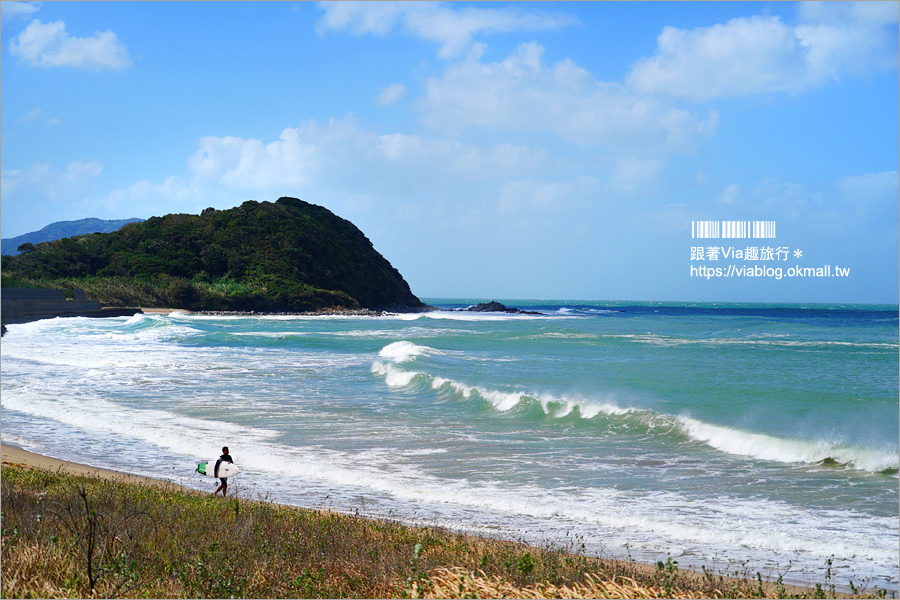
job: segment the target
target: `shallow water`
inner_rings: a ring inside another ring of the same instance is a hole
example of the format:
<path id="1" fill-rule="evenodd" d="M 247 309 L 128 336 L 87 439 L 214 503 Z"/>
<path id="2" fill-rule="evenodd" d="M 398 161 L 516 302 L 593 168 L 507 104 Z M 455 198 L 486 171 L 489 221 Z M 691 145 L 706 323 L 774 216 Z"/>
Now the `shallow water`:
<path id="1" fill-rule="evenodd" d="M 898 589 L 898 315 L 896 307 L 813 307 L 519 302 L 509 304 L 544 312 L 546 316 L 445 312 L 383 317 L 206 317 L 172 314 L 109 319 L 58 319 L 11 326 L 2 343 L 2 439 L 51 456 L 169 479 L 204 489 L 213 485 L 193 471 L 200 459 L 214 458 L 226 444 L 242 470 L 234 488 L 283 502 L 433 524 L 642 561 L 677 559 L 680 565 L 728 570 L 744 569 L 796 583 L 824 582 L 828 559 L 837 584 Z M 469 302 L 433 302 L 444 307 L 466 306 Z"/>

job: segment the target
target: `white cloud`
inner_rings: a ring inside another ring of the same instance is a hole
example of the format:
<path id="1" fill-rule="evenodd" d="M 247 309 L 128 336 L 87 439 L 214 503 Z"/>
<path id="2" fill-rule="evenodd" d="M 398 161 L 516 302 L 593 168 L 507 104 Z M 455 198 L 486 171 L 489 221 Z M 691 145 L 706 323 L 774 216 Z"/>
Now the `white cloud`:
<path id="1" fill-rule="evenodd" d="M 858 176 L 846 176 L 837 180 L 837 187 L 850 197 L 862 198 L 869 197 L 876 197 L 880 200 L 896 199 L 900 185 L 900 175 L 896 170 L 887 172 L 871 173 Z"/>
<path id="2" fill-rule="evenodd" d="M 502 144 L 486 149 L 456 141 L 403 134 L 378 134 L 361 127 L 351 115 L 343 119 L 331 119 L 324 125 L 311 121 L 299 127 L 285 129 L 278 140 L 268 143 L 253 139 L 208 136 L 200 139 L 198 151 L 189 159 L 188 164 L 197 182 L 221 184 L 232 189 L 257 190 L 302 190 L 314 186 L 339 186 L 344 190 L 355 188 L 371 191 L 376 188 L 403 188 L 416 185 L 427 186 L 438 180 L 450 178 L 482 179 L 532 171 L 548 159 L 545 153 L 512 144 Z"/>
<path id="3" fill-rule="evenodd" d="M 231 188 L 244 189 L 267 189 L 287 186 L 291 187 L 304 184 L 317 167 L 316 149 L 301 139 L 302 130 L 289 128 L 282 132 L 280 139 L 266 144 L 256 139 L 207 136 L 199 140 L 200 149 L 189 159 L 188 163 L 195 176 L 203 180 L 212 180 Z"/>
<path id="4" fill-rule="evenodd" d="M 65 182 L 71 184 L 78 184 L 97 177 L 101 174 L 103 168 L 102 164 L 96 161 L 83 162 L 81 161 L 72 161 L 68 166 L 64 178 Z"/>
<path id="5" fill-rule="evenodd" d="M 733 204 L 739 201 L 741 190 L 741 186 L 737 184 L 728 184 L 723 191 L 719 199 L 719 202 L 725 204 Z"/>
<path id="6" fill-rule="evenodd" d="M 14 20 L 27 18 L 34 13 L 40 8 L 40 2 L 17 1 L 7 0 L 3 0 L 0 4 L 0 20 L 5 24 Z"/>
<path id="7" fill-rule="evenodd" d="M 36 121 L 42 118 L 43 112 L 41 108 L 35 107 L 19 118 L 19 123 L 27 123 Z M 48 128 L 63 123 L 58 117 L 51 117 L 45 120 L 45 124 Z"/>
<path id="8" fill-rule="evenodd" d="M 871 173 L 858 176 L 848 176 L 840 178 L 835 182 L 835 187 L 838 192 L 846 211 L 861 219 L 867 219 L 878 220 L 885 223 L 893 223 L 896 229 L 898 218 L 898 197 L 900 197 L 900 174 L 896 170 L 887 172 Z"/>
<path id="9" fill-rule="evenodd" d="M 797 4 L 801 20 L 808 22 L 825 23 L 833 25 L 843 25 L 848 23 L 878 26 L 896 24 L 900 21 L 900 2 L 894 1 L 869 2 L 865 1 L 855 2 L 835 2 L 810 1 Z"/>
<path id="10" fill-rule="evenodd" d="M 112 31 L 97 32 L 91 37 L 72 37 L 66 32 L 64 21 L 58 21 L 46 24 L 35 18 L 10 44 L 10 54 L 18 57 L 28 64 L 43 67 L 69 67 L 96 70 L 120 70 L 129 67 L 132 63 L 126 48 Z"/>
<path id="11" fill-rule="evenodd" d="M 397 84 L 396 83 L 388 86 L 380 93 L 377 99 L 377 105 L 389 105 L 399 100 L 406 95 L 407 91 L 406 87 L 401 84 Z"/>
<path id="12" fill-rule="evenodd" d="M 23 170 L 19 169 L 3 169 L 0 173 L 0 196 L 4 202 L 5 201 L 16 193 L 17 189 L 22 186 L 22 182 Z"/>
<path id="13" fill-rule="evenodd" d="M 636 95 L 620 84 L 596 81 L 588 72 L 567 58 L 549 67 L 542 63 L 543 47 L 535 43 L 523 44 L 503 62 L 487 63 L 471 60 L 451 66 L 442 77 L 429 79 L 423 105 L 425 121 L 434 129 L 451 131 L 469 127 L 486 129 L 552 133 L 570 142 L 614 146 L 620 151 L 646 154 L 691 152 L 714 131 L 718 113 L 712 112 L 703 118 L 654 98 Z"/>
<path id="14" fill-rule="evenodd" d="M 29 111 L 18 120 L 21 122 L 28 122 L 33 121 L 38 119 L 42 113 L 42 109 L 35 107 Z"/>
<path id="15" fill-rule="evenodd" d="M 103 165 L 96 161 L 76 161 L 71 162 L 64 171 L 56 171 L 50 163 L 36 163 L 24 169 L 6 169 L 2 171 L 2 182 L 0 182 L 0 191 L 3 201 L 11 200 L 20 197 L 23 193 L 27 195 L 32 192 L 53 199 L 60 199 L 78 192 L 98 178 L 103 170 Z"/>
<path id="16" fill-rule="evenodd" d="M 823 182 L 818 185 L 803 185 L 769 177 L 750 185 L 728 184 L 717 199 L 710 218 L 773 219 L 780 221 L 795 221 L 803 225 L 802 230 L 850 234 L 861 231 L 869 231 L 872 224 L 879 223 L 879 230 L 892 231 L 883 224 L 893 223 L 895 232 L 900 209 L 897 199 L 900 194 L 900 172 L 890 171 L 843 177 Z"/>
<path id="17" fill-rule="evenodd" d="M 625 82 L 640 93 L 663 94 L 697 101 L 776 92 L 797 94 L 818 87 L 845 74 L 860 74 L 897 66 L 896 26 L 898 10 L 896 2 L 886 3 L 840 3 L 814 4 L 800 3 L 801 23 L 795 26 L 784 23 L 777 17 L 750 17 L 733 19 L 724 24 L 690 30 L 665 27 L 657 40 L 658 49 L 655 56 L 637 61 Z M 887 4 L 876 8 L 870 4 Z"/>
<path id="18" fill-rule="evenodd" d="M 831 2 L 827 3 L 812 3 L 808 6 L 800 5 L 803 22 L 796 27 L 797 35 L 809 49 L 807 61 L 811 72 L 819 73 L 831 79 L 839 79 L 843 74 L 862 75 L 880 70 L 896 68 L 898 63 L 897 26 L 900 15 L 900 5 L 896 2 L 860 2 L 846 3 Z"/>
<path id="19" fill-rule="evenodd" d="M 456 141 L 430 138 L 403 134 L 388 134 L 379 136 L 377 146 L 370 150 L 369 155 L 373 161 L 394 168 L 409 169 L 416 172 L 431 172 L 433 176 L 443 175 L 453 177 L 463 176 L 473 179 L 483 179 L 535 168 L 546 158 L 545 153 L 525 147 L 506 143 L 487 149 Z"/>
<path id="20" fill-rule="evenodd" d="M 600 188 L 600 182 L 593 176 L 582 176 L 572 181 L 556 181 L 524 180 L 510 181 L 500 186 L 498 196 L 496 211 L 500 216 L 508 216 L 519 213 L 540 213 L 548 211 L 558 211 L 562 208 L 573 203 L 584 203 L 586 198 L 596 194 Z"/>
<path id="21" fill-rule="evenodd" d="M 466 6 L 458 10 L 452 3 L 430 2 L 322 2 L 318 4 L 325 12 L 318 24 L 319 31 L 348 29 L 359 35 L 367 34 L 384 35 L 398 27 L 408 34 L 441 44 L 439 56 L 447 60 L 460 56 L 473 45 L 473 37 L 478 34 L 520 31 L 537 31 L 556 30 L 575 24 L 576 20 L 568 15 L 510 8 L 486 8 Z"/>
<path id="22" fill-rule="evenodd" d="M 114 190 L 110 192 L 104 202 L 108 211 L 115 213 L 121 213 L 123 209 L 134 210 L 134 207 L 152 206 L 156 207 L 153 214 L 157 216 L 170 211 L 183 211 L 185 205 L 197 206 L 204 203 L 209 204 L 210 200 L 208 196 L 202 193 L 200 189 L 188 185 L 181 177 L 169 176 L 160 183 L 154 183 L 148 180 L 139 181 L 125 189 Z M 170 207 L 163 210 L 158 210 L 163 207 Z"/>
<path id="23" fill-rule="evenodd" d="M 627 194 L 633 194 L 641 190 L 647 189 L 657 183 L 664 166 L 662 161 L 654 159 L 643 159 L 635 157 L 624 157 L 617 160 L 613 171 L 610 176 L 611 189 L 617 192 Z"/>

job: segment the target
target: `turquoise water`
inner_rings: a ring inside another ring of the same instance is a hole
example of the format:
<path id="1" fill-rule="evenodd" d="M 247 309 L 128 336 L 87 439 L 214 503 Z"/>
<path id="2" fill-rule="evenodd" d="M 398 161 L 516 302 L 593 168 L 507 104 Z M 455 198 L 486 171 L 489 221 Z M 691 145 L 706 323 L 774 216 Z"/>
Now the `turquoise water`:
<path id="1" fill-rule="evenodd" d="M 683 566 L 749 571 L 798 583 L 823 582 L 829 559 L 837 584 L 898 589 L 898 421 L 898 307 L 698 305 L 505 301 L 509 305 L 541 311 L 545 317 L 447 311 L 383 317 L 212 317 L 180 315 L 108 319 L 58 319 L 12 326 L 2 343 L 2 439 L 53 456 L 170 479 L 205 490 L 212 484 L 192 472 L 198 460 L 214 458 L 226 444 L 242 471 L 235 481 L 238 492 L 285 502 L 442 526 L 647 562 L 671 557 Z M 461 308 L 476 300 L 432 301 L 441 308 Z"/>

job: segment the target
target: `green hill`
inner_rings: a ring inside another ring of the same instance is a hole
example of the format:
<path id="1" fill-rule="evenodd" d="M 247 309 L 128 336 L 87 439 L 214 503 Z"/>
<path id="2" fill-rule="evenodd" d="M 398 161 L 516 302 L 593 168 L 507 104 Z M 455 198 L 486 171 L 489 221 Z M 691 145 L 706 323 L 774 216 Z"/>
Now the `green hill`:
<path id="1" fill-rule="evenodd" d="M 103 233 L 115 231 L 127 224 L 142 221 L 142 219 L 103 220 L 96 218 L 86 218 L 74 221 L 61 221 L 52 223 L 37 231 L 31 232 L 15 237 L 0 240 L 0 254 L 18 255 L 18 246 L 27 243 L 36 244 L 42 242 L 91 233 Z"/>
<path id="2" fill-rule="evenodd" d="M 398 271 L 380 254 L 358 228 L 324 208 L 293 198 L 281 198 L 276 203 L 248 201 L 230 210 L 205 209 L 200 215 L 172 214 L 127 225 L 118 231 L 78 236 L 29 246 L 20 256 L 2 256 L 2 285 L 12 287 L 59 287 L 84 289 L 88 296 L 108 306 L 178 307 L 193 310 L 219 310 L 285 312 L 320 310 L 326 308 L 415 309 L 423 306 Z"/>

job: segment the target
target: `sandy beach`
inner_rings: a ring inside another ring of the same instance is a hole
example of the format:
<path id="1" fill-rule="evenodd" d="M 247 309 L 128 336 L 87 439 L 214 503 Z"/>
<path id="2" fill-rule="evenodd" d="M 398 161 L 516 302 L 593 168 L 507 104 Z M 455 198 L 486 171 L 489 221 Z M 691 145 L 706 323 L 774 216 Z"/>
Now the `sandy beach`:
<path id="1" fill-rule="evenodd" d="M 113 479 L 127 483 L 136 483 L 154 485 L 164 487 L 182 488 L 177 484 L 127 473 L 120 472 L 62 460 L 34 453 L 13 445 L 2 443 L 2 464 L 10 466 L 24 466 L 63 472 L 79 475 L 83 475 L 109 479 Z"/>

